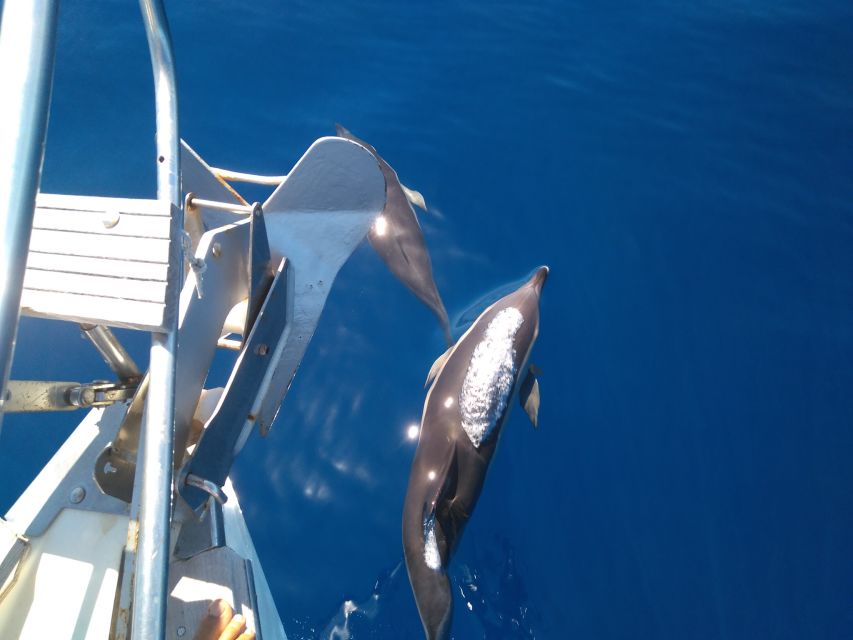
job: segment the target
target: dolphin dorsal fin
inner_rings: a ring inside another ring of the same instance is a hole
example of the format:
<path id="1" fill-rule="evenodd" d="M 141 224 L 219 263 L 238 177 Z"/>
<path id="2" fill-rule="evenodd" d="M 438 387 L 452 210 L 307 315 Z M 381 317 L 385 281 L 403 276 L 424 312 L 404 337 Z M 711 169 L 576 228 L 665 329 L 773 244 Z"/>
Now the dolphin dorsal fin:
<path id="1" fill-rule="evenodd" d="M 430 385 L 443 367 L 447 359 L 450 355 L 455 345 L 452 345 L 441 355 L 437 358 L 431 367 L 424 385 L 425 388 L 430 386 Z"/>
<path id="2" fill-rule="evenodd" d="M 539 368 L 531 364 L 519 392 L 519 400 L 532 423 L 534 427 L 538 427 L 538 412 L 540 404 L 540 393 L 539 386 L 536 374 L 540 372 Z"/>
<path id="3" fill-rule="evenodd" d="M 409 202 L 413 205 L 419 207 L 422 211 L 427 211 L 427 207 L 423 195 L 417 191 L 407 187 L 401 183 L 401 187 Z"/>

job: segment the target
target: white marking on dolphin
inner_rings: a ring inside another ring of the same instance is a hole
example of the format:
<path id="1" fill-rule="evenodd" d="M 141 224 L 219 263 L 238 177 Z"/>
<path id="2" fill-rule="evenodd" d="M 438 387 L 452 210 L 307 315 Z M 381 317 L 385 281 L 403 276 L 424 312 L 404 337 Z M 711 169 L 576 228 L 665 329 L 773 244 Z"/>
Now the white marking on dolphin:
<path id="1" fill-rule="evenodd" d="M 462 426 L 476 448 L 479 447 L 484 439 L 488 438 L 507 405 L 516 374 L 514 340 L 517 331 L 524 321 L 522 314 L 512 306 L 499 312 L 487 325 L 483 339 L 476 346 L 463 382 L 460 398 L 460 409 L 462 416 Z"/>

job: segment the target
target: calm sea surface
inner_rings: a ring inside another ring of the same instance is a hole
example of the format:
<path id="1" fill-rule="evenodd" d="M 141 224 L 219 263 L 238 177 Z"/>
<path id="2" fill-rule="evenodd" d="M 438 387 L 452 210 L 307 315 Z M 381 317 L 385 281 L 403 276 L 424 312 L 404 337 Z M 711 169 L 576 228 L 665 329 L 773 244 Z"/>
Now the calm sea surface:
<path id="1" fill-rule="evenodd" d="M 533 359 L 542 370 L 540 427 L 535 431 L 517 408 L 506 427 L 483 494 L 451 569 L 455 590 L 454 638 L 840 639 L 853 637 L 853 8 L 849 2 L 723 1 L 711 2 L 170 2 L 178 65 L 183 137 L 213 165 L 260 173 L 285 173 L 315 138 L 333 133 L 337 121 L 374 145 L 411 187 L 421 190 L 432 212 L 422 216 L 438 283 L 458 334 L 497 293 L 545 263 L 553 268 L 543 296 L 541 331 Z M 233 471 L 245 513 L 290 638 L 420 638 L 421 630 L 402 560 L 399 519 L 414 447 L 405 430 L 421 416 L 426 371 L 444 348 L 437 322 L 364 245 L 341 272 L 320 326 L 269 438 L 252 438 Z M 43 187 L 44 191 L 150 197 L 154 192 L 152 85 L 144 36 L 135 2 L 102 1 L 62 5 L 57 70 Z M 22 322 L 15 376 L 89 380 L 109 374 L 73 326 L 29 320 Z M 81 416 L 63 414 L 38 419 L 7 417 L 0 449 L 2 507 L 9 505 Z M 223 355 L 207 386 L 223 384 L 231 361 Z M 146 361 L 146 340 L 122 333 L 139 360 Z"/>

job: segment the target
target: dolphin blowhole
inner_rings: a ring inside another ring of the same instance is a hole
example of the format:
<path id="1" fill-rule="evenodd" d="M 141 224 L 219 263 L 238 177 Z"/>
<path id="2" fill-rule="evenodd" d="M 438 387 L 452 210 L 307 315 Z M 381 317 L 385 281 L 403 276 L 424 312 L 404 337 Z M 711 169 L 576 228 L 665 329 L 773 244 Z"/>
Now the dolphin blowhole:
<path id="1" fill-rule="evenodd" d="M 479 447 L 490 435 L 506 409 L 516 375 L 514 337 L 525 320 L 522 314 L 516 307 L 508 307 L 497 313 L 487 326 L 482 340 L 476 345 L 462 385 L 459 402 L 463 428 L 474 446 Z"/>

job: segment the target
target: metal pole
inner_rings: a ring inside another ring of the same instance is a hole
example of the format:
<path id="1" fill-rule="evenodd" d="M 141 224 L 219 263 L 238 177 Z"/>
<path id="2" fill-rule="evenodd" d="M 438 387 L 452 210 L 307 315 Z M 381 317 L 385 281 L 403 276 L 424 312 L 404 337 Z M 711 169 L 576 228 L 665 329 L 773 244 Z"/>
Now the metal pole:
<path id="1" fill-rule="evenodd" d="M 116 373 L 120 380 L 125 381 L 141 378 L 141 374 L 135 362 L 108 327 L 101 325 L 81 324 L 81 329 L 83 333 L 93 344 L 109 367 Z"/>
<path id="2" fill-rule="evenodd" d="M 2 426 L 2 409 L 14 351 L 21 295 L 34 211 L 36 195 L 40 181 L 48 117 L 54 62 L 58 0 L 6 0 L 0 22 L 0 86 L 3 92 L 3 116 L 0 120 L 0 251 L 0 426 Z"/>
<path id="3" fill-rule="evenodd" d="M 198 198 L 194 196 L 188 198 L 187 207 L 194 207 L 240 214 L 252 214 L 255 208 L 251 205 L 243 205 L 232 203 L 222 202 Z"/>
<path id="4" fill-rule="evenodd" d="M 218 177 L 229 182 L 241 182 L 272 186 L 279 186 L 287 177 L 287 175 L 269 176 L 252 174 L 211 167 L 211 171 Z"/>
<path id="5" fill-rule="evenodd" d="M 180 284 L 183 274 L 181 242 L 175 241 L 175 231 L 184 229 L 180 185 L 178 117 L 175 71 L 170 34 L 162 0 L 139 0 L 150 50 L 155 86 L 158 199 L 172 204 L 173 221 L 167 306 L 168 325 L 165 333 L 153 334 L 150 359 L 150 379 L 142 444 L 142 464 L 136 476 L 141 482 L 139 513 L 139 541 L 135 574 L 131 634 L 134 639 L 143 640 L 164 638 L 170 546 L 169 542 L 172 498 L 176 358 L 177 354 L 177 330 Z"/>

